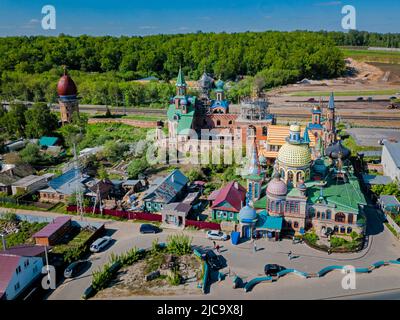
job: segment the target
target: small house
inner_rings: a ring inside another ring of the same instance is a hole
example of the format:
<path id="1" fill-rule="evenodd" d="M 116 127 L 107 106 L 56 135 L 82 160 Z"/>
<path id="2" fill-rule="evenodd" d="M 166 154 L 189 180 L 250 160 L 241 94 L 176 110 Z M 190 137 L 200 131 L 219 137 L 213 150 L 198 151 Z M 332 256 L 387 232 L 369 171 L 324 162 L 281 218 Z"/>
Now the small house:
<path id="1" fill-rule="evenodd" d="M 55 218 L 53 222 L 47 225 L 42 229 L 36 233 L 32 237 L 34 238 L 37 245 L 48 246 L 52 246 L 57 244 L 61 242 L 63 238 L 71 229 L 72 225 L 71 221 L 71 217 L 66 216 L 64 217 L 59 217 Z"/>
<path id="2" fill-rule="evenodd" d="M 47 184 L 51 179 L 54 175 L 49 173 L 41 176 L 31 175 L 30 175 L 19 180 L 11 184 L 12 194 L 14 195 L 28 193 L 32 193 L 37 191 L 46 186 L 47 186 Z"/>
<path id="3" fill-rule="evenodd" d="M 182 203 L 174 203 L 166 204 L 162 210 L 161 212 L 162 218 L 162 226 L 166 227 L 181 228 L 185 228 L 186 218 L 190 211 L 192 207 L 192 206 L 186 203 L 180 202 Z"/>

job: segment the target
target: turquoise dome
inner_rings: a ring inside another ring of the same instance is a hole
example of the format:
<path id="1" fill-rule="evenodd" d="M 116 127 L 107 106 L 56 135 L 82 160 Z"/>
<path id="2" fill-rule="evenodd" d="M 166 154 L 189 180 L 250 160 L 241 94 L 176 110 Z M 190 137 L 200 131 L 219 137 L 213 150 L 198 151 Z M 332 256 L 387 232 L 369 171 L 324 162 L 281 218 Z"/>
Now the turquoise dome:
<path id="1" fill-rule="evenodd" d="M 218 80 L 215 84 L 218 90 L 219 89 L 223 89 L 224 86 L 224 82 L 222 80 Z"/>
<path id="2" fill-rule="evenodd" d="M 239 220 L 242 221 L 251 221 L 256 219 L 257 218 L 257 214 L 255 209 L 247 205 L 241 209 L 239 213 Z"/>

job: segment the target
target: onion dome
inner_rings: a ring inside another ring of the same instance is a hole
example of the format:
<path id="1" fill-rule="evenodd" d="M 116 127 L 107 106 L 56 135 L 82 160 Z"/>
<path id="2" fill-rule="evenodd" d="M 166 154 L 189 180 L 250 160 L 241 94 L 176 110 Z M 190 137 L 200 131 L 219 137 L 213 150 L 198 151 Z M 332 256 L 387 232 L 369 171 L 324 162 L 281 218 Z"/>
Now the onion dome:
<path id="1" fill-rule="evenodd" d="M 215 85 L 218 91 L 219 90 L 223 90 L 224 86 L 225 83 L 220 79 L 215 83 Z"/>
<path id="2" fill-rule="evenodd" d="M 342 143 L 339 139 L 339 141 L 332 145 L 327 148 L 326 147 L 325 154 L 328 156 L 332 159 L 339 159 L 339 158 L 343 160 L 349 158 L 351 154 L 351 151 L 342 145 Z"/>
<path id="3" fill-rule="evenodd" d="M 256 210 L 248 205 L 247 205 L 241 209 L 239 213 L 239 220 L 242 222 L 250 222 L 257 219 L 257 215 Z"/>
<path id="4" fill-rule="evenodd" d="M 273 178 L 269 183 L 267 187 L 267 193 L 272 195 L 281 196 L 286 195 L 287 193 L 287 186 L 285 182 L 280 179 L 280 177 L 279 173 L 276 173 Z"/>
<path id="5" fill-rule="evenodd" d="M 77 88 L 73 80 L 72 79 L 67 73 L 66 68 L 64 71 L 64 75 L 59 79 L 57 87 L 57 92 L 59 96 L 73 96 L 77 95 Z"/>
<path id="6" fill-rule="evenodd" d="M 281 148 L 278 153 L 277 160 L 287 166 L 292 167 L 301 167 L 309 165 L 311 162 L 311 152 L 308 144 L 295 144 L 285 143 Z"/>
<path id="7" fill-rule="evenodd" d="M 295 124 L 294 124 L 290 126 L 290 131 L 293 132 L 300 132 L 301 130 L 299 125 Z"/>
<path id="8" fill-rule="evenodd" d="M 187 105 L 188 103 L 187 99 L 186 98 L 182 98 L 180 101 L 180 104 L 183 105 Z"/>

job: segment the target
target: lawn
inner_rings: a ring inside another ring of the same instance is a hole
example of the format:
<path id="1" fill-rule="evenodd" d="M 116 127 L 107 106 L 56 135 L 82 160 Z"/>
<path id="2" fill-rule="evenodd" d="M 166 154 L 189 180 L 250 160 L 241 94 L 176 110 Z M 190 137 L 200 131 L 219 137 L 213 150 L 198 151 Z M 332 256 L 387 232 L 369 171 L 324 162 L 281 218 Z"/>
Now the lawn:
<path id="1" fill-rule="evenodd" d="M 395 63 L 400 64 L 400 52 L 385 51 L 381 51 L 361 49 L 355 49 L 341 48 L 342 52 L 347 59 L 349 57 L 359 61 L 366 62 L 374 62 L 391 63 Z"/>
<path id="2" fill-rule="evenodd" d="M 166 115 L 127 115 L 129 116 L 124 116 L 121 118 L 126 119 L 127 119 L 143 121 L 155 121 L 164 120 L 166 119 Z"/>

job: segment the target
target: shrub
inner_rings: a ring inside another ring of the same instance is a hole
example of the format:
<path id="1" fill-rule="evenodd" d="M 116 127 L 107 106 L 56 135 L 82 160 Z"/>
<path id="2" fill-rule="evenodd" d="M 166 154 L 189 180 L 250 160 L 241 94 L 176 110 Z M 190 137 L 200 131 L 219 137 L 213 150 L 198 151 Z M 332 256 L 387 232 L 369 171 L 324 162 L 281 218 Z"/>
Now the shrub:
<path id="1" fill-rule="evenodd" d="M 307 233 L 303 236 L 304 240 L 309 242 L 310 243 L 315 245 L 319 239 L 319 238 L 315 232 L 311 232 Z"/>
<path id="2" fill-rule="evenodd" d="M 342 246 L 346 244 L 348 242 L 344 239 L 339 237 L 331 237 L 330 242 L 332 248 L 337 248 Z"/>
<path id="3" fill-rule="evenodd" d="M 179 235 L 175 234 L 173 235 L 169 235 L 167 239 L 167 251 L 172 254 L 175 254 L 180 256 L 192 253 L 192 250 L 191 245 L 192 239 L 185 235 Z"/>
<path id="4" fill-rule="evenodd" d="M 168 274 L 167 280 L 169 284 L 173 286 L 177 286 L 181 284 L 182 278 L 177 269 L 175 268 L 169 276 Z"/>

